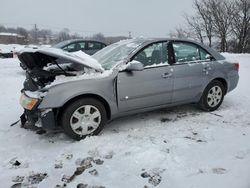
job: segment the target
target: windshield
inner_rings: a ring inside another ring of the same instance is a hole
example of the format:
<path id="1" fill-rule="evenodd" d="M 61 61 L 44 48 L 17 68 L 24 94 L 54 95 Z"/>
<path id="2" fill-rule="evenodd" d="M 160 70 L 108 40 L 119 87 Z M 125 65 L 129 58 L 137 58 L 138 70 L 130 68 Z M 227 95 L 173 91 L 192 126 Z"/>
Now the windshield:
<path id="1" fill-rule="evenodd" d="M 118 63 L 126 58 L 141 45 L 144 41 L 145 40 L 124 40 L 111 45 L 101 50 L 92 56 L 94 58 L 100 63 L 105 70 L 107 70 L 111 69 L 117 65 L 117 63 Z"/>

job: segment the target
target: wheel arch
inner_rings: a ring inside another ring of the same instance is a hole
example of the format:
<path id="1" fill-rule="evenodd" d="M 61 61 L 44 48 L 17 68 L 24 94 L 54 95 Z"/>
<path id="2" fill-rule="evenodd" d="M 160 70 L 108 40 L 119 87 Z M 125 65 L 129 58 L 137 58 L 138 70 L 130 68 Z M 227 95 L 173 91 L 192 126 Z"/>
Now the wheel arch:
<path id="1" fill-rule="evenodd" d="M 226 80 L 227 79 L 225 79 L 221 77 L 217 77 L 211 80 L 206 84 L 201 92 L 198 96 L 197 98 L 199 102 L 200 101 L 202 97 L 205 90 L 210 83 L 214 81 L 218 81 L 222 83 L 225 89 L 225 96 L 227 93 L 228 88 L 228 84 Z"/>
<path id="2" fill-rule="evenodd" d="M 60 107 L 59 112 L 59 118 L 60 116 L 60 115 L 67 106 L 71 103 L 79 99 L 84 98 L 91 98 L 95 99 L 99 101 L 104 105 L 107 115 L 108 120 L 112 119 L 111 118 L 111 110 L 110 106 L 107 101 L 108 100 L 106 100 L 102 97 L 100 95 L 94 94 L 90 94 L 90 93 L 88 94 L 83 94 L 76 96 L 75 96 L 67 101 Z"/>
<path id="3" fill-rule="evenodd" d="M 207 85 L 204 90 L 202 94 L 198 103 L 199 107 L 204 110 L 207 111 L 212 111 L 216 110 L 220 106 L 223 101 L 225 93 L 226 95 L 227 91 L 227 87 L 228 89 L 227 82 L 224 78 L 218 77 L 213 79 L 207 84 Z M 214 84 L 213 86 L 213 82 L 217 82 L 217 84 L 219 83 L 223 86 L 225 90 L 224 95 L 223 94 L 222 92 L 222 97 L 221 97 L 219 102 L 217 101 L 218 103 L 214 105 L 216 106 L 211 106 L 208 104 L 207 97 L 208 94 L 211 88 L 215 86 Z M 206 98 L 204 98 L 205 96 Z"/>
<path id="4" fill-rule="evenodd" d="M 216 81 L 214 80 L 221 82 L 223 84 L 225 91 L 225 96 L 228 90 L 228 84 L 226 80 L 227 79 L 225 79 L 221 77 L 218 77 L 214 79 L 209 82 L 210 84 L 212 81 Z"/>

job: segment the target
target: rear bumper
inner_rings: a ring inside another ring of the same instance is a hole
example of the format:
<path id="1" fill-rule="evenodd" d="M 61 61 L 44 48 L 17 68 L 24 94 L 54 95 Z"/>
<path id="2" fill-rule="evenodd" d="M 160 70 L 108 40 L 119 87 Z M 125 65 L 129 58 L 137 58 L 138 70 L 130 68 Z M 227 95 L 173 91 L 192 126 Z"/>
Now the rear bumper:
<path id="1" fill-rule="evenodd" d="M 43 111 L 35 110 L 30 111 L 25 109 L 23 114 L 20 117 L 22 126 L 27 128 L 30 126 L 41 127 L 45 129 L 55 129 L 56 127 L 56 123 L 55 116 L 53 110 L 47 110 Z"/>
<path id="2" fill-rule="evenodd" d="M 237 72 L 237 75 L 236 73 L 231 75 L 230 76 L 228 79 L 228 91 L 226 92 L 229 92 L 236 88 L 238 84 L 239 80 L 239 76 Z"/>

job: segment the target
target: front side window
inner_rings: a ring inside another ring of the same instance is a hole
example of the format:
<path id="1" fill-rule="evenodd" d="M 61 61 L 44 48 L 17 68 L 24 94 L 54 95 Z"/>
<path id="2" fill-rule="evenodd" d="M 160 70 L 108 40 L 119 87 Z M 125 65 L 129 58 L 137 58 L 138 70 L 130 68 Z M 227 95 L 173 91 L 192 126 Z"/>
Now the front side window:
<path id="1" fill-rule="evenodd" d="M 173 45 L 175 60 L 176 64 L 184 63 L 189 62 L 205 61 L 209 59 L 210 55 L 210 54 L 205 51 L 205 50 L 198 46 L 194 44 L 186 42 L 174 42 Z"/>
<path id="2" fill-rule="evenodd" d="M 74 48 L 74 44 L 69 44 L 71 45 L 68 45 L 64 47 L 63 46 L 63 50 L 65 50 L 69 52 L 71 52 Z"/>
<path id="3" fill-rule="evenodd" d="M 132 59 L 140 62 L 145 66 L 143 67 L 148 67 L 164 65 L 168 64 L 168 48 L 167 50 L 168 43 L 166 42 L 162 42 L 164 43 L 156 43 L 152 44 L 137 54 L 136 55 L 136 56 Z"/>
<path id="4" fill-rule="evenodd" d="M 69 45 L 64 47 L 63 49 L 69 52 L 75 52 L 80 50 L 84 50 L 85 48 L 85 43 L 83 42 L 78 43 L 77 41 L 77 43 L 73 43 Z"/>

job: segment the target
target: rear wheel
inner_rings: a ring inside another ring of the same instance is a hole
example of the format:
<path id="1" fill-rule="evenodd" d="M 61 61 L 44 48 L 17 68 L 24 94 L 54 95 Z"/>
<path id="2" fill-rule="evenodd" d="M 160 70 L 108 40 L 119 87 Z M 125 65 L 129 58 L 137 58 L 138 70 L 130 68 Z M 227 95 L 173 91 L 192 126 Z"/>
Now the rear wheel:
<path id="1" fill-rule="evenodd" d="M 223 84 L 219 81 L 215 80 L 208 84 L 208 85 L 204 91 L 202 96 L 199 102 L 199 104 L 200 108 L 206 111 L 213 111 L 219 108 L 219 107 L 223 101 L 225 93 L 225 88 Z"/>
<path id="2" fill-rule="evenodd" d="M 91 98 L 81 98 L 67 105 L 62 114 L 61 123 L 62 126 L 66 134 L 72 138 L 76 140 L 79 140 L 84 138 L 87 136 L 96 135 L 100 133 L 107 121 L 107 114 L 104 105 L 99 101 L 95 99 Z"/>

